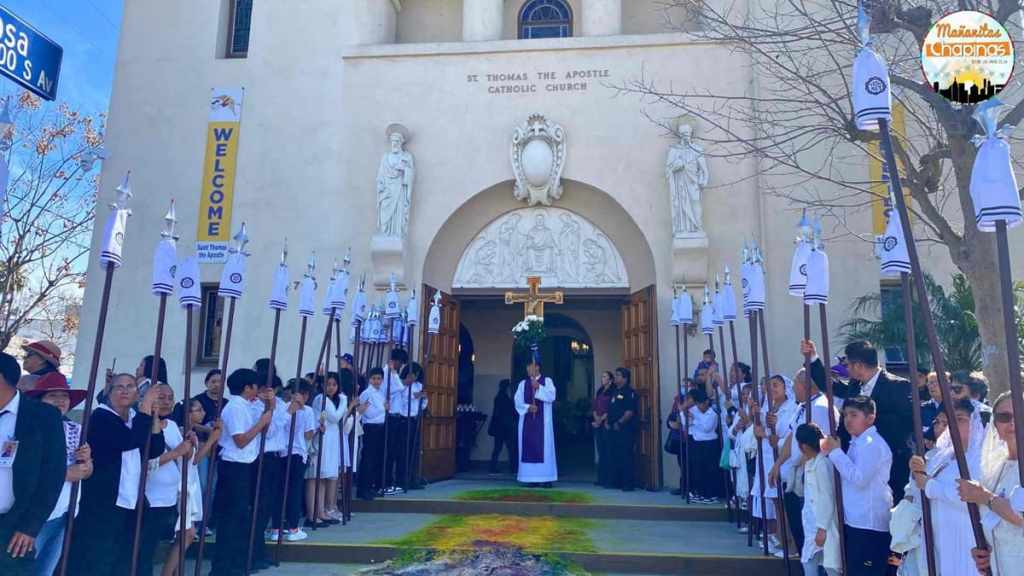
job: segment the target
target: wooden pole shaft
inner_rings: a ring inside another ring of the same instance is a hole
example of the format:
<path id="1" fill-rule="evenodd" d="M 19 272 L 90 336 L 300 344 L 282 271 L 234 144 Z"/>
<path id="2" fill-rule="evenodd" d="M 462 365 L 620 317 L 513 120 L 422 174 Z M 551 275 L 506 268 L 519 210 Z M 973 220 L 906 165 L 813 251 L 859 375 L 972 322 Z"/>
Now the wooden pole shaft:
<path id="1" fill-rule="evenodd" d="M 321 391 L 322 398 L 320 416 L 317 421 L 317 452 L 315 476 L 313 513 L 316 517 L 312 519 L 311 528 L 316 531 L 319 521 L 321 504 L 320 499 L 320 483 L 322 479 L 322 463 L 324 447 L 325 421 L 323 417 L 325 412 L 327 399 L 326 388 L 327 371 L 328 365 L 323 364 L 323 375 L 324 385 Z M 321 371 L 321 364 L 325 359 L 330 347 L 332 332 L 332 324 L 336 309 L 332 307 L 328 316 L 324 338 L 316 366 L 316 371 L 319 375 Z"/>
<path id="2" fill-rule="evenodd" d="M 116 267 L 108 263 L 105 268 L 105 272 L 96 332 L 95 336 L 81 424 L 80 444 L 87 442 L 90 425 L 90 419 L 96 393 L 96 385 L 108 311 L 113 275 Z M 68 560 L 74 527 L 75 514 L 67 514 L 67 520 L 61 553 L 61 559 L 59 565 L 59 576 L 66 576 Z M 76 511 L 81 482 L 76 480 L 71 486 L 69 501 L 69 510 Z"/>
<path id="3" fill-rule="evenodd" d="M 941 387 L 944 409 L 948 420 L 951 424 L 956 421 L 949 382 L 946 376 L 944 359 L 938 342 L 936 326 L 928 303 L 927 290 L 909 218 L 909 213 L 903 193 L 888 120 L 880 118 L 879 123 L 882 148 L 889 171 L 895 206 L 900 217 L 918 300 L 922 302 L 921 311 L 936 373 Z M 964 442 L 956 426 L 950 426 L 948 432 L 952 441 L 959 474 L 962 479 L 967 480 L 971 479 L 965 455 Z M 976 504 L 967 503 L 968 510 L 977 549 L 989 549 L 981 524 L 979 508 Z"/>
<path id="4" fill-rule="evenodd" d="M 823 367 L 825 369 L 826 395 L 828 406 L 829 428 L 829 436 L 835 436 L 837 425 L 835 417 L 833 386 L 830 367 L 830 340 L 828 326 L 827 305 L 819 302 L 819 316 L 821 332 Z M 842 483 L 838 470 L 833 469 L 833 473 L 836 513 L 837 513 L 837 522 L 840 527 L 845 524 L 845 516 L 842 492 Z M 846 545 L 845 538 L 839 538 L 842 568 L 844 574 L 846 572 Z"/>
<path id="5" fill-rule="evenodd" d="M 285 469 L 281 507 L 280 512 L 281 524 L 275 548 L 275 562 L 280 563 L 280 555 L 283 544 L 286 523 L 288 494 L 290 489 L 291 455 L 294 445 L 298 412 L 291 415 L 289 430 L 288 448 L 286 454 Z M 295 379 L 298 381 L 302 376 L 302 366 L 307 328 L 308 316 L 302 315 L 301 320 L 298 355 Z M 299 391 L 295 390 L 293 395 Z"/>
<path id="6" fill-rule="evenodd" d="M 179 505 L 178 569 L 178 574 L 184 574 L 186 551 L 192 541 L 186 541 L 186 536 L 191 520 L 188 515 L 188 489 L 189 467 L 193 457 L 191 453 L 182 456 L 180 467 L 181 471 L 181 483 Z M 186 324 L 184 362 L 184 381 L 182 407 L 183 431 L 184 438 L 188 438 L 192 432 L 191 409 L 191 389 L 192 347 L 193 305 L 186 305 Z M 194 452 L 198 452 L 199 447 L 196 445 Z"/>
<path id="7" fill-rule="evenodd" d="M 731 392 L 725 367 L 727 363 L 723 324 L 718 327 L 720 360 L 718 363 L 720 376 L 725 387 L 724 392 L 726 397 L 724 402 L 720 399 L 719 387 L 715 386 L 715 408 L 719 411 L 716 426 L 719 438 L 723 447 L 725 443 L 725 435 L 726 431 L 724 421 L 727 414 L 726 404 L 731 400 Z M 728 522 L 731 523 L 733 510 L 732 511 L 729 477 L 729 471 L 722 468 L 723 483 Z"/>
<path id="8" fill-rule="evenodd" d="M 354 487 L 353 482 L 353 472 L 356 465 L 356 454 L 355 445 L 357 438 L 356 432 L 359 416 L 358 412 L 353 411 L 352 417 L 353 421 L 352 429 L 349 436 L 349 455 L 350 465 L 346 468 L 345 483 L 346 510 L 342 513 L 347 517 L 347 521 L 351 521 L 351 511 Z M 360 363 L 361 346 L 361 331 L 362 321 L 357 319 L 354 323 L 353 363 L 351 367 L 353 380 L 353 389 L 355 393 L 359 393 L 359 379 L 362 372 Z"/>
<path id="9" fill-rule="evenodd" d="M 212 493 L 217 461 L 217 449 L 216 444 L 211 451 L 206 484 L 204 488 L 203 505 L 203 515 L 198 533 L 199 537 L 195 567 L 194 576 L 202 576 L 202 563 L 205 549 L 206 533 L 210 511 L 210 504 L 212 500 Z M 231 344 L 236 306 L 236 298 L 227 296 L 229 303 L 228 316 L 224 344 L 221 356 L 221 374 L 223 382 L 222 388 L 226 388 Z M 214 422 L 220 419 L 221 407 L 221 402 L 216 402 L 214 408 Z"/>
<path id="10" fill-rule="evenodd" d="M 906 341 L 909 372 L 912 378 L 918 374 L 918 360 L 916 350 L 916 342 L 913 312 L 913 299 L 909 275 L 901 272 L 901 283 L 903 303 L 904 321 L 906 329 Z M 935 576 L 937 572 L 934 548 L 934 536 L 930 504 L 927 496 L 924 490 L 918 490 L 922 508 L 923 530 L 929 576 Z M 915 448 L 915 453 L 920 456 L 925 456 L 922 420 L 920 402 L 916 397 L 917 391 L 915 385 L 915 397 L 912 403 L 912 418 L 914 430 Z"/>
<path id="11" fill-rule="evenodd" d="M 803 365 L 804 371 L 804 379 L 807 392 L 807 397 L 804 402 L 805 406 L 805 423 L 809 423 L 813 422 L 812 415 L 811 386 L 812 381 L 810 369 L 810 358 L 805 356 Z M 811 337 L 811 322 L 810 305 L 805 302 L 802 307 L 803 317 L 803 332 L 805 341 L 809 341 Z M 826 365 L 826 370 L 828 369 L 827 364 L 828 360 L 827 358 L 823 361 Z"/>
<path id="12" fill-rule="evenodd" d="M 1000 282 L 1007 355 L 1008 360 L 1009 385 L 1015 421 L 1015 433 L 1018 450 L 1024 448 L 1024 388 L 1021 381 L 1021 362 L 1017 339 L 1017 328 L 1014 316 L 1014 300 L 1007 234 L 1007 224 L 1005 220 L 998 220 L 996 224 L 996 233 L 997 251 L 1000 273 Z M 1019 480 L 1020 484 L 1024 486 L 1024 466 L 1018 466 Z"/>
<path id="13" fill-rule="evenodd" d="M 687 433 L 683 426 L 683 409 L 682 411 L 685 374 L 682 370 L 681 363 L 680 332 L 680 326 L 676 324 L 675 329 L 676 361 L 677 374 L 679 374 L 676 391 L 677 406 L 679 411 L 677 423 L 679 426 L 679 433 L 677 461 L 680 469 L 680 494 L 683 499 L 689 500 L 688 486 L 685 478 L 687 474 L 686 467 L 684 462 L 683 435 Z"/>
<path id="14" fill-rule="evenodd" d="M 788 527 L 789 523 L 784 504 L 784 491 L 782 487 L 781 478 L 776 480 L 776 490 L 778 495 L 776 502 L 778 521 L 779 538 L 783 546 L 783 551 L 787 574 L 791 571 L 789 548 L 790 535 Z M 766 331 L 765 311 L 761 310 L 757 313 L 766 377 L 770 380 L 772 374 L 770 370 Z M 768 404 L 768 412 L 773 412 L 777 407 L 773 405 L 772 396 L 766 384 L 765 394 Z M 773 461 L 778 461 L 779 457 L 778 446 L 772 443 Z M 772 425 L 773 430 L 771 435 L 778 436 L 778 429 Z"/>
<path id="15" fill-rule="evenodd" d="M 145 492 L 148 475 L 152 433 L 146 435 L 141 455 L 141 462 L 139 482 L 137 490 L 134 536 L 129 572 L 131 576 L 136 576 L 141 543 L 141 535 L 145 505 Z M 160 293 L 159 298 L 159 304 L 157 325 L 152 366 L 150 373 L 150 388 L 159 385 L 159 367 L 161 359 L 163 336 L 166 312 L 167 293 Z M 154 405 L 152 409 L 151 417 L 155 421 L 159 420 L 158 407 Z"/>
<path id="16" fill-rule="evenodd" d="M 341 390 L 342 356 L 342 348 L 341 319 L 337 317 L 334 321 L 335 338 L 335 349 L 336 353 L 335 357 L 338 377 L 339 395 L 345 392 Z M 344 464 L 345 457 L 343 441 L 345 416 L 344 415 L 337 425 L 339 428 L 339 442 L 343 451 L 341 457 L 341 473 L 339 480 L 343 486 L 344 475 L 346 468 Z M 345 508 L 346 505 L 344 497 L 341 506 L 342 526 L 347 525 L 347 516 Z M 348 405 L 340 406 L 343 414 L 347 414 L 348 410 Z M 337 505 L 337 489 L 333 496 Z M 345 397 L 347 402 L 352 403 L 349 397 L 346 393 Z M 358 385 L 354 383 L 353 388 L 357 391 Z"/>
<path id="17" fill-rule="evenodd" d="M 749 317 L 749 326 L 751 350 L 751 365 L 753 384 L 751 388 L 751 401 L 753 405 L 752 412 L 755 426 L 761 426 L 760 409 L 760 403 L 758 391 L 759 384 L 758 359 L 758 332 L 757 311 L 751 310 Z M 769 555 L 768 545 L 767 514 L 766 481 L 763 458 L 763 442 L 757 438 L 757 461 L 758 483 L 760 491 L 760 500 L 762 516 L 762 535 L 763 553 L 765 557 Z"/>
<path id="18" fill-rule="evenodd" d="M 246 558 L 245 571 L 246 576 L 251 572 L 254 547 L 260 503 L 260 492 L 262 488 L 262 476 L 268 426 L 260 432 L 259 450 L 256 463 L 257 467 L 252 506 L 251 519 Z M 273 383 L 281 313 L 281 309 L 275 309 L 271 349 L 266 379 L 264 383 L 266 387 L 272 387 Z M 264 409 L 270 411 L 269 406 Z"/>

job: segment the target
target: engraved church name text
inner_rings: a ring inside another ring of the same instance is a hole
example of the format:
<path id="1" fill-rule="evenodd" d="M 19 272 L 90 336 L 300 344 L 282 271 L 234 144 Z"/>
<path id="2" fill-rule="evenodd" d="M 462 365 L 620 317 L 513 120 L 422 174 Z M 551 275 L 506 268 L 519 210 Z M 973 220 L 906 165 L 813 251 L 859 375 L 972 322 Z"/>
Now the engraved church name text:
<path id="1" fill-rule="evenodd" d="M 474 84 L 485 87 L 488 95 L 503 95 L 575 92 L 585 92 L 595 85 L 595 81 L 611 77 L 608 69 L 575 69 L 561 72 L 546 71 L 542 72 L 501 72 L 465 75 L 467 84 Z"/>

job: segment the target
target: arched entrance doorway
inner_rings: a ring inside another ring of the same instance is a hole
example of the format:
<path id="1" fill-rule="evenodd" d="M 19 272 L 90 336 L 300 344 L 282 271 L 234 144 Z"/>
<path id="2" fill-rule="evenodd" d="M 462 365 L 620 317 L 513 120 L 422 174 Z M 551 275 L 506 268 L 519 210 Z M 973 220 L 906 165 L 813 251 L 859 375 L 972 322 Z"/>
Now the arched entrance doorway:
<path id="1" fill-rule="evenodd" d="M 424 258 L 424 302 L 440 290 L 445 308 L 442 333 L 435 338 L 427 365 L 427 391 L 433 408 L 424 433 L 424 471 L 428 478 L 440 479 L 456 474 L 455 450 L 458 422 L 468 420 L 458 402 L 460 332 L 463 326 L 473 340 L 473 407 L 479 411 L 479 426 L 470 460 L 489 460 L 492 443 L 485 431 L 494 393 L 503 378 L 518 383 L 525 365 L 512 354 L 511 327 L 523 317 L 523 307 L 504 305 L 505 291 L 526 288 L 526 276 L 543 276 L 542 290 L 563 289 L 566 304 L 546 309 L 555 371 L 559 364 L 572 366 L 555 386 L 567 392 L 556 419 L 556 439 L 566 443 L 565 453 L 581 456 L 584 462 L 570 463 L 559 455 L 560 478 L 594 478 L 593 445 L 579 427 L 598 373 L 620 366 L 631 367 L 640 401 L 640 429 L 637 445 L 637 476 L 648 489 L 661 487 L 660 431 L 654 262 L 647 239 L 626 210 L 607 193 L 579 182 L 566 181 L 564 197 L 553 207 L 528 208 L 513 200 L 508 182 L 485 189 L 453 212 L 437 230 Z M 586 368 L 574 369 L 578 359 Z"/>

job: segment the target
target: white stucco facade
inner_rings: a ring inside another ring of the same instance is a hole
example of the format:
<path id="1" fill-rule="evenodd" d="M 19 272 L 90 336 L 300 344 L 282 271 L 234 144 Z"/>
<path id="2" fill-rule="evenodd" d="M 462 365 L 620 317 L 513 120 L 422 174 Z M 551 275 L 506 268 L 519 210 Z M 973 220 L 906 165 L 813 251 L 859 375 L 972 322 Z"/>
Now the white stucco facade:
<path id="1" fill-rule="evenodd" d="M 563 125 L 568 139 L 560 208 L 574 212 L 604 231 L 620 253 L 630 282 L 623 295 L 655 285 L 658 299 L 661 405 L 670 407 L 676 375 L 674 334 L 669 323 L 673 285 L 679 278 L 673 247 L 670 201 L 664 174 L 665 155 L 673 138 L 646 116 L 671 121 L 671 111 L 618 92 L 615 87 L 645 75 L 665 86 L 701 82 L 720 95 L 744 93 L 754 80 L 741 53 L 666 30 L 655 0 L 573 0 L 575 38 L 516 40 L 516 18 L 523 0 L 300 0 L 255 3 L 247 58 L 223 58 L 229 14 L 228 1 L 179 2 L 137 0 L 126 2 L 106 142 L 112 156 L 103 166 L 101 220 L 124 172 L 131 169 L 135 194 L 122 267 L 116 273 L 100 366 L 133 367 L 143 355 L 152 353 L 157 301 L 150 293 L 151 255 L 168 201 L 175 198 L 180 226 L 179 256 L 190 253 L 195 243 L 210 88 L 230 86 L 245 87 L 232 227 L 246 220 L 251 238 L 247 293 L 239 300 L 231 356 L 235 368 L 269 353 L 272 316 L 266 306 L 280 247 L 287 236 L 292 274 L 298 280 L 310 251 L 319 253 L 321 281 L 351 246 L 354 278 L 365 272 L 372 279 L 370 240 L 375 231 L 377 166 L 388 145 L 384 128 L 399 122 L 411 133 L 405 148 L 416 157 L 416 184 L 403 262 L 406 284 L 417 288 L 424 282 L 450 292 L 460 256 L 477 233 L 499 216 L 526 205 L 513 199 L 509 146 L 512 130 L 534 113 Z M 706 267 L 701 282 L 727 265 L 737 270 L 744 239 L 759 238 L 766 252 L 769 288 L 768 336 L 772 370 L 790 372 L 798 368 L 797 339 L 802 330 L 799 302 L 785 292 L 797 208 L 759 193 L 756 163 L 708 159 L 711 182 L 705 191 Z M 830 258 L 842 264 L 843 281 L 832 280 L 832 328 L 839 327 L 853 298 L 878 289 L 877 266 L 869 244 L 851 239 L 830 244 Z M 95 257 L 90 263 L 74 382 L 82 387 L 87 381 L 103 274 Z M 175 305 L 168 315 L 163 351 L 174 387 L 180 392 L 183 378 L 184 315 Z M 299 320 L 294 299 L 282 322 L 278 366 L 291 378 L 296 361 Z M 311 325 L 304 372 L 310 369 L 324 322 L 318 317 Z M 617 352 L 604 334 L 596 372 L 614 367 Z M 949 270 L 948 258 L 936 248 L 923 252 L 938 269 Z M 870 232 L 870 214 L 846 223 L 851 229 Z M 217 282 L 220 265 L 203 265 L 203 282 Z M 705 340 L 691 340 L 691 366 L 696 363 Z M 199 390 L 206 366 L 196 368 L 191 385 Z M 737 327 L 740 351 L 747 348 L 745 324 Z M 723 174 L 740 184 L 718 189 Z M 674 478 L 673 463 L 665 460 L 665 479 Z M 97 246 L 103 226 L 97 226 L 92 245 Z M 613 319 L 601 318 L 599 326 L 615 326 Z M 694 120 L 698 140 L 704 127 Z"/>

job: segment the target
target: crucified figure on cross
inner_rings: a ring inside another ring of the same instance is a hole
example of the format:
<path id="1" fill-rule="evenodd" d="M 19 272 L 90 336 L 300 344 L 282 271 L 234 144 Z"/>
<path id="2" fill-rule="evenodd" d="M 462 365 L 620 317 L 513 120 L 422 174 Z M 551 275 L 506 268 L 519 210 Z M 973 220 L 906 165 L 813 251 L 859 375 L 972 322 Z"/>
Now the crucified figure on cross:
<path id="1" fill-rule="evenodd" d="M 564 303 L 564 295 L 562 291 L 556 291 L 549 293 L 540 293 L 541 277 L 537 276 L 531 276 L 526 279 L 529 287 L 528 293 L 506 292 L 505 297 L 505 305 L 520 303 L 524 304 L 524 317 L 535 316 L 540 318 L 544 318 L 544 304 L 548 303 L 560 305 Z"/>

